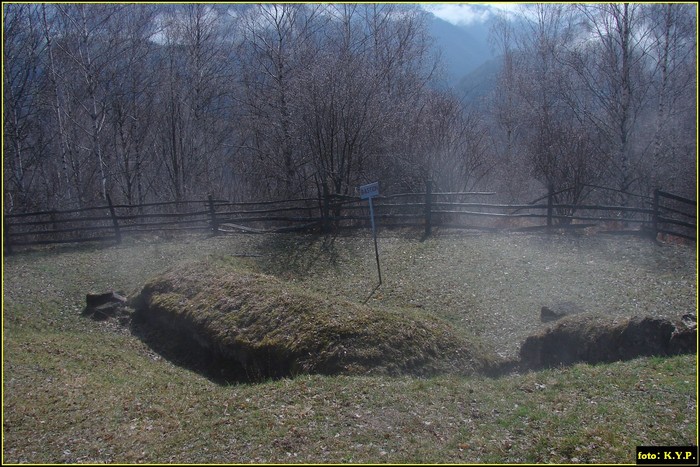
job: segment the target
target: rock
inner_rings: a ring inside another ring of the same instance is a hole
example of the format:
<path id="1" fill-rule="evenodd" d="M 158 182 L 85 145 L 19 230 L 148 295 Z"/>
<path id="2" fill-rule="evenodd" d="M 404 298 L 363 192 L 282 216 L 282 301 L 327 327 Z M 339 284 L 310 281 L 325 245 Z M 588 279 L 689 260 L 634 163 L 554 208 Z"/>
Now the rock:
<path id="1" fill-rule="evenodd" d="M 684 325 L 689 328 L 696 328 L 697 324 L 696 315 L 692 313 L 687 313 L 682 316 L 681 320 Z"/>
<path id="2" fill-rule="evenodd" d="M 540 316 L 541 322 L 548 322 L 557 320 L 562 318 L 565 316 L 575 314 L 584 313 L 585 311 L 581 306 L 569 301 L 556 304 L 550 307 L 544 306 L 542 307 Z"/>
<path id="3" fill-rule="evenodd" d="M 127 298 L 118 293 L 114 291 L 100 294 L 86 294 L 86 306 L 89 308 L 96 308 L 103 305 L 113 303 L 126 303 Z"/>
<path id="4" fill-rule="evenodd" d="M 669 354 L 674 355 L 697 352 L 697 322 L 694 314 L 689 313 L 684 315 L 683 315 L 680 321 L 674 323 L 675 327 L 674 331 L 672 333 L 669 345 Z"/>
<path id="5" fill-rule="evenodd" d="M 118 315 L 123 316 L 125 308 L 127 304 L 127 298 L 117 292 L 106 292 L 108 293 L 95 294 L 90 293 L 86 295 L 86 307 L 83 311 L 83 315 L 89 316 L 97 320 L 103 320 Z"/>

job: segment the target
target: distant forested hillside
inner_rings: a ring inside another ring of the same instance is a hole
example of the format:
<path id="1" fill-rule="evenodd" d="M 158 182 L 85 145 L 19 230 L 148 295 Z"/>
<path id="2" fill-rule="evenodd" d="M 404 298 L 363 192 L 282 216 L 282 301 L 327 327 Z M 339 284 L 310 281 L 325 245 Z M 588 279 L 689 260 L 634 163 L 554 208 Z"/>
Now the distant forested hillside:
<path id="1" fill-rule="evenodd" d="M 619 190 L 622 202 L 635 202 L 624 193 L 650 194 L 657 187 L 695 198 L 696 110 L 696 5 L 686 4 L 549 4 L 524 6 L 519 17 L 495 17 L 485 32 L 458 30 L 412 4 L 62 4 L 8 3 L 3 5 L 4 46 L 3 116 L 4 212 L 100 205 L 108 194 L 116 204 L 202 198 L 209 194 L 232 200 L 284 198 L 354 193 L 358 185 L 380 180 L 383 193 L 421 191 L 430 178 L 436 190 L 490 189 L 505 199 L 533 198 L 550 185 L 577 203 L 594 196 L 586 186 L 603 185 Z M 451 62 L 454 86 L 444 85 Z"/>

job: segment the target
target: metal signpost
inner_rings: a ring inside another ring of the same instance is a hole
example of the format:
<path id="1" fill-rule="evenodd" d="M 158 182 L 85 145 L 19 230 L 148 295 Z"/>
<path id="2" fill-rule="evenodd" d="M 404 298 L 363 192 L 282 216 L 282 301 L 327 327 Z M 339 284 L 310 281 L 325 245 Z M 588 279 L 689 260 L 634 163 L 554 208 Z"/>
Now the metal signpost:
<path id="1" fill-rule="evenodd" d="M 379 258 L 378 250 L 376 229 L 375 225 L 372 198 L 379 195 L 379 182 L 375 182 L 370 184 L 364 185 L 359 187 L 361 199 L 368 199 L 370 211 L 371 224 L 373 233 L 375 252 L 378 273 L 379 283 L 377 287 L 382 284 L 381 272 Z"/>

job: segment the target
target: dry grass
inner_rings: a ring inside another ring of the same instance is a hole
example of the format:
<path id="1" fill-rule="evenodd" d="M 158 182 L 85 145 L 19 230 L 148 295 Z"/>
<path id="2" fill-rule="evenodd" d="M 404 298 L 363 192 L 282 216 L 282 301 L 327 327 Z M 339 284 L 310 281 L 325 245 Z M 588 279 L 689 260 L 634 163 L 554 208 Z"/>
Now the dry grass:
<path id="1" fill-rule="evenodd" d="M 302 376 L 254 384 L 223 385 L 165 359 L 131 333 L 112 322 L 95 322 L 80 316 L 86 293 L 111 289 L 132 292 L 175 263 L 219 255 L 243 270 L 272 274 L 315 294 L 362 303 L 376 283 L 371 237 L 338 237 L 334 241 L 281 235 L 262 237 L 240 236 L 135 242 L 107 248 L 86 247 L 19 254 L 4 260 L 3 373 L 3 462 L 8 463 L 134 462 L 223 463 L 251 462 L 476 463 L 632 463 L 636 445 L 697 445 L 696 391 L 697 357 L 647 358 L 602 365 L 583 365 L 499 378 L 445 376 L 425 379 L 379 376 Z M 513 235 L 457 236 L 443 234 L 422 242 L 407 236 L 385 234 L 379 240 L 385 284 L 369 299 L 373 307 L 396 311 L 409 308 L 441 318 L 466 333 L 478 334 L 511 355 L 526 335 L 541 328 L 538 308 L 553 301 L 576 301 L 588 310 L 625 316 L 640 315 L 675 316 L 696 308 L 695 248 L 655 244 L 633 239 Z"/>
<path id="2" fill-rule="evenodd" d="M 471 235 L 443 232 L 422 243 L 415 235 L 387 236 L 379 240 L 383 284 L 369 302 L 377 306 L 406 308 L 417 307 L 494 343 L 502 357 L 515 357 L 524 338 L 541 330 L 540 307 L 568 301 L 574 302 L 588 312 L 611 317 L 625 317 L 649 315 L 673 319 L 696 309 L 696 253 L 694 247 L 653 243 L 647 240 L 629 237 L 531 234 L 503 234 Z M 316 289 L 325 294 L 336 294 L 363 302 L 378 280 L 370 237 L 339 237 L 326 243 L 312 238 L 274 237 L 266 240 L 264 250 L 270 253 L 259 261 L 261 270 Z"/>

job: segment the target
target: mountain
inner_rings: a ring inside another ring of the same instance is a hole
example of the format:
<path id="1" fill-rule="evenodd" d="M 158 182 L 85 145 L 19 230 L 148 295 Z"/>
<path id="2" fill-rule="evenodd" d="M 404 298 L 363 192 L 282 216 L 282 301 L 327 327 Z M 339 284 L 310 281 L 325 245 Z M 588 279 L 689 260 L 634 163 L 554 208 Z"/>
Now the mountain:
<path id="1" fill-rule="evenodd" d="M 457 85 L 464 76 L 475 70 L 489 60 L 493 59 L 494 55 L 488 41 L 490 22 L 475 22 L 468 25 L 460 26 L 454 25 L 431 14 L 427 29 L 435 41 L 434 45 L 440 52 L 447 72 L 446 80 L 448 85 L 453 86 Z"/>
<path id="2" fill-rule="evenodd" d="M 454 86 L 455 91 L 466 102 L 472 102 L 480 100 L 487 96 L 490 92 L 494 90 L 497 83 L 498 75 L 501 71 L 503 62 L 501 57 L 496 57 L 485 62 L 475 69 L 463 76 Z"/>

